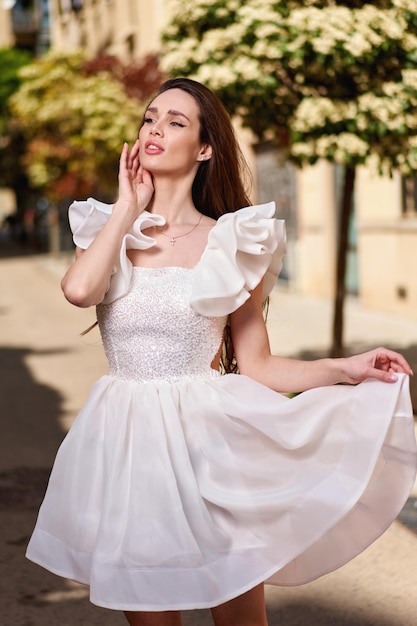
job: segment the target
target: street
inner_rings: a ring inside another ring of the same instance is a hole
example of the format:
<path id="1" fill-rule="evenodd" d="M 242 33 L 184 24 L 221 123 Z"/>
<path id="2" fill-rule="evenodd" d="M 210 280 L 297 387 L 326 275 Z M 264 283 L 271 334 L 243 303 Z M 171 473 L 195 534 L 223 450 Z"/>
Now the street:
<path id="1" fill-rule="evenodd" d="M 94 310 L 77 309 L 66 302 L 60 290 L 59 282 L 68 261 L 68 256 L 55 261 L 46 255 L 0 257 L 0 508 L 1 532 L 0 625 L 5 626 L 70 626 L 78 624 L 107 626 L 127 623 L 120 613 L 95 607 L 89 603 L 87 588 L 60 578 L 25 560 L 24 553 L 57 448 L 87 396 L 91 385 L 107 369 L 97 328 L 83 337 L 79 334 L 95 320 Z M 269 626 L 414 626 L 417 622 L 417 512 L 414 508 L 417 491 L 413 492 L 405 513 L 369 549 L 343 568 L 310 584 L 296 588 L 266 588 Z M 297 297 L 284 291 L 275 291 L 271 301 L 269 329 L 273 351 L 295 356 L 301 353 L 308 358 L 324 352 L 328 341 L 329 303 Z M 348 305 L 348 347 L 362 350 L 383 342 L 404 352 L 417 372 L 417 321 L 363 312 L 353 303 Z M 192 611 L 184 616 L 184 626 L 208 626 L 211 622 L 209 611 Z M 417 403 L 416 385 L 413 380 L 412 390 L 414 407 Z"/>

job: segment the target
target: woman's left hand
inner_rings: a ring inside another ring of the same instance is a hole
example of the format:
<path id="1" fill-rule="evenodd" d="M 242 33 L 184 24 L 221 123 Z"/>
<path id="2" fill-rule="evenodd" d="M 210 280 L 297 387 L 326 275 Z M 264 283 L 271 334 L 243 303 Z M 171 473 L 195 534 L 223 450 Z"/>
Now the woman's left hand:
<path id="1" fill-rule="evenodd" d="M 378 348 L 367 352 L 343 359 L 342 365 L 346 378 L 345 382 L 355 384 L 360 382 L 367 378 L 374 378 L 386 382 L 395 382 L 397 379 L 397 373 L 404 373 L 408 375 L 413 375 L 413 371 L 404 357 L 400 353 L 383 348 Z"/>

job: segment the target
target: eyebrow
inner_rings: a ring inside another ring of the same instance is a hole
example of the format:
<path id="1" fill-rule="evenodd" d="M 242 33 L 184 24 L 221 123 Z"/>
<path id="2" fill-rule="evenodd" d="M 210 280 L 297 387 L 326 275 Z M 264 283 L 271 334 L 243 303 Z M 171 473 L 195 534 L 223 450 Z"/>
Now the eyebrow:
<path id="1" fill-rule="evenodd" d="M 170 109 L 169 111 L 168 109 L 168 114 L 175 116 L 179 116 L 183 117 L 189 121 L 191 120 L 182 112 L 176 110 Z M 152 113 L 156 113 L 158 112 L 158 108 L 156 107 L 148 107 L 147 111 L 154 112 Z"/>

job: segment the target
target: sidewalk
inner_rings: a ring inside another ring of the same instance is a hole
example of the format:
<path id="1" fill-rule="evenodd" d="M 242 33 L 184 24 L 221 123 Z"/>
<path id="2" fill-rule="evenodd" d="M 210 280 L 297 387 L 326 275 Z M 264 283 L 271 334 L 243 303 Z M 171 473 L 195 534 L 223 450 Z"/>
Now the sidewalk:
<path id="1" fill-rule="evenodd" d="M 24 552 L 56 450 L 76 414 L 84 402 L 92 384 L 107 369 L 97 329 L 82 338 L 79 333 L 94 321 L 94 311 L 77 309 L 66 303 L 59 289 L 59 282 L 69 258 L 56 261 L 46 256 L 0 258 L 0 407 L 0 525 L 1 537 L 0 558 L 3 568 L 0 577 L 0 625 L 5 626 L 70 626 L 74 625 L 121 626 L 126 623 L 119 613 L 94 607 L 89 602 L 86 588 L 48 573 L 25 559 Z M 292 589 L 267 587 L 267 603 L 270 626 L 414 626 L 417 614 L 417 535 L 397 520 L 386 533 L 366 551 L 345 567 L 308 585 Z M 324 354 L 328 347 L 331 304 L 322 300 L 301 298 L 277 288 L 271 299 L 268 325 L 273 351 L 281 354 L 311 358 Z M 417 373 L 417 321 L 362 311 L 357 302 L 349 301 L 347 308 L 346 344 L 354 351 L 370 348 L 381 343 L 403 351 Z M 208 610 L 185 615 L 184 626 L 209 626 L 211 622 Z"/>
<path id="2" fill-rule="evenodd" d="M 331 339 L 333 305 L 330 300 L 297 295 L 288 291 L 285 287 L 279 286 L 272 292 L 267 322 L 272 351 L 277 354 L 308 359 L 328 356 Z M 399 351 L 406 357 L 416 375 L 410 382 L 414 411 L 417 415 L 417 311 L 415 318 L 402 317 L 364 309 L 356 298 L 348 296 L 345 307 L 345 325 L 344 340 L 347 355 L 361 352 L 382 346 Z"/>
<path id="3" fill-rule="evenodd" d="M 281 342 L 281 349 L 288 355 L 309 352 L 327 352 L 331 342 L 333 304 L 330 300 L 294 294 L 284 287 L 278 286 L 272 293 L 268 317 L 272 343 L 277 341 L 277 350 Z M 417 364 L 417 311 L 415 318 L 402 317 L 380 312 L 363 309 L 357 298 L 348 295 L 345 306 L 345 324 L 344 341 L 350 352 L 359 351 L 382 344 L 396 347 L 402 351 L 415 351 L 414 358 Z"/>

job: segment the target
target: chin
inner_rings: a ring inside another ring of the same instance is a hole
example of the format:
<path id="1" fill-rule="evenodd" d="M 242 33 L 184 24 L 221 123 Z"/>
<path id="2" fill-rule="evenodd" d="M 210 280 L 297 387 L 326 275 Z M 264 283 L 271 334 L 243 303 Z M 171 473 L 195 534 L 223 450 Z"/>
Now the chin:
<path id="1" fill-rule="evenodd" d="M 183 176 L 185 172 L 184 169 L 176 167 L 159 164 L 152 163 L 146 166 L 144 162 L 143 165 L 144 169 L 148 170 L 153 177 L 172 177 L 174 178 L 179 176 Z"/>

